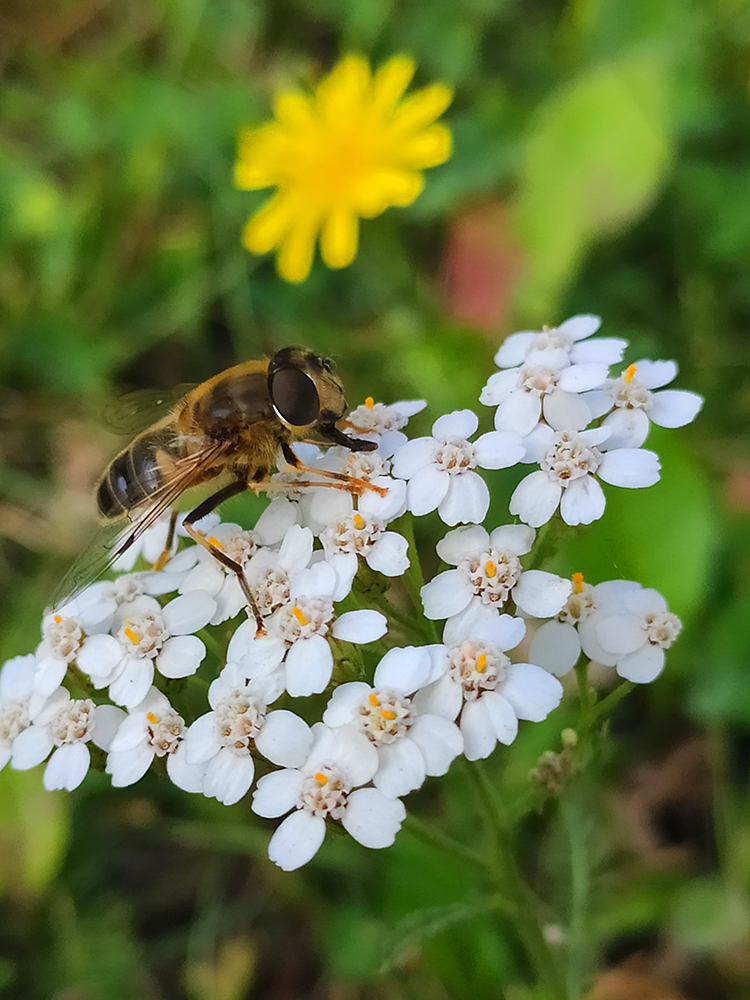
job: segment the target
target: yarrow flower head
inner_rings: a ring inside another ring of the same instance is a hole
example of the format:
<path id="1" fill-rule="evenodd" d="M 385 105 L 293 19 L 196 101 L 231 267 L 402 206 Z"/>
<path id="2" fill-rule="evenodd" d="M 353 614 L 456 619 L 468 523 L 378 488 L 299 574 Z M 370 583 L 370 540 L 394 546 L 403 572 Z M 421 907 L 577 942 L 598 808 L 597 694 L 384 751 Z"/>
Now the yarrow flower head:
<path id="1" fill-rule="evenodd" d="M 392 206 L 411 205 L 423 188 L 422 170 L 443 163 L 451 154 L 451 133 L 444 125 L 435 123 L 453 99 L 450 87 L 436 83 L 403 99 L 416 67 L 410 56 L 392 57 L 372 76 L 367 60 L 354 54 L 345 56 L 318 85 L 312 97 L 295 90 L 278 93 L 275 102 L 275 122 L 243 133 L 235 169 L 235 185 L 243 191 L 276 186 L 277 192 L 246 225 L 242 239 L 249 252 L 263 254 L 277 248 L 277 270 L 289 282 L 303 282 L 308 275 L 318 235 L 322 259 L 331 269 L 349 266 L 357 252 L 359 218 L 373 218 Z"/>

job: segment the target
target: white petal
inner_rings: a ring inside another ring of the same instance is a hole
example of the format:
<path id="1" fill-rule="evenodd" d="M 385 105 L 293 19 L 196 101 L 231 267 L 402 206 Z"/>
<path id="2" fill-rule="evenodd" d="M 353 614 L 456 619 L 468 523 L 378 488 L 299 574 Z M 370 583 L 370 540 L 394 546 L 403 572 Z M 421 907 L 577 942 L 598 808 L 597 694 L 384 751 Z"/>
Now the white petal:
<path id="1" fill-rule="evenodd" d="M 257 627 L 255 621 L 249 619 L 238 627 L 229 643 L 227 651 L 227 662 L 242 661 L 244 666 L 248 668 L 247 676 L 251 677 L 256 675 L 261 676 L 267 674 L 277 666 L 282 661 L 286 647 L 284 641 L 280 638 L 268 635 L 255 638 Z"/>
<path id="2" fill-rule="evenodd" d="M 528 475 L 518 484 L 511 497 L 509 507 L 510 513 L 516 515 L 527 524 L 534 527 L 539 527 L 549 521 L 559 504 L 562 491 L 562 487 L 557 483 L 551 481 L 546 472 L 539 470 Z"/>
<path id="3" fill-rule="evenodd" d="M 523 460 L 526 451 L 521 435 L 505 431 L 493 431 L 481 435 L 474 443 L 474 452 L 477 463 L 481 468 L 490 469 L 508 468 Z"/>
<path id="4" fill-rule="evenodd" d="M 578 633 L 571 624 L 552 620 L 544 623 L 533 635 L 530 642 L 528 655 L 530 662 L 543 668 L 558 677 L 566 675 L 575 665 L 578 660 L 581 648 Z"/>
<path id="5" fill-rule="evenodd" d="M 266 818 L 275 818 L 287 812 L 297 804 L 304 779 L 303 774 L 297 769 L 285 769 L 267 774 L 259 779 L 253 796 L 252 809 L 256 814 Z"/>
<path id="6" fill-rule="evenodd" d="M 273 545 L 281 542 L 289 528 L 298 522 L 299 516 L 299 506 L 284 497 L 273 499 L 259 517 L 253 529 L 262 545 Z"/>
<path id="7" fill-rule="evenodd" d="M 568 525 L 589 524 L 598 519 L 603 515 L 606 503 L 604 493 L 599 483 L 590 474 L 569 483 L 568 487 L 563 492 L 560 507 L 560 512 L 563 519 Z"/>
<path id="8" fill-rule="evenodd" d="M 418 788 L 423 784 L 425 777 L 425 760 L 417 744 L 407 737 L 380 747 L 378 752 L 379 766 L 373 780 L 374 785 L 389 799 L 397 798 Z M 454 724 L 445 722 L 448 726 Z"/>
<path id="9" fill-rule="evenodd" d="M 366 556 L 367 563 L 375 571 L 389 577 L 395 577 L 403 575 L 409 565 L 408 550 L 408 541 L 398 533 L 390 531 L 384 531 L 379 537 Z"/>
<path id="10" fill-rule="evenodd" d="M 531 617 L 547 618 L 557 615 L 568 598 L 572 590 L 571 582 L 556 575 L 542 571 L 532 570 L 523 573 L 518 583 L 513 590 L 512 596 L 518 608 Z"/>
<path id="11" fill-rule="evenodd" d="M 203 793 L 210 797 L 214 797 L 225 805 L 232 805 L 239 801 L 250 789 L 254 776 L 254 763 L 251 755 L 237 755 L 229 748 L 223 748 L 207 765 L 203 782 Z"/>
<path id="12" fill-rule="evenodd" d="M 595 611 L 583 621 L 579 622 L 578 631 L 582 650 L 588 658 L 605 666 L 615 666 L 618 659 L 617 655 L 609 652 L 602 648 L 596 636 L 596 628 L 603 619 L 603 613 Z"/>
<path id="13" fill-rule="evenodd" d="M 201 716 L 193 722 L 187 730 L 183 741 L 186 749 L 187 763 L 202 763 L 207 761 L 217 754 L 221 748 L 217 730 L 217 717 L 215 712 L 211 711 Z"/>
<path id="14" fill-rule="evenodd" d="M 598 641 L 605 650 L 617 656 L 622 656 L 638 650 L 646 641 L 646 633 L 643 619 L 636 615 L 616 615 L 601 619 L 596 627 L 596 637 Z"/>
<path id="15" fill-rule="evenodd" d="M 525 451 L 521 461 L 526 464 L 539 464 L 545 455 L 554 445 L 555 433 L 552 428 L 545 423 L 540 422 L 533 428 L 531 432 L 522 438 Z"/>
<path id="16" fill-rule="evenodd" d="M 522 365 L 534 338 L 535 333 L 531 331 L 523 331 L 512 334 L 506 338 L 495 355 L 494 360 L 496 365 L 501 368 L 510 368 Z"/>
<path id="17" fill-rule="evenodd" d="M 340 685 L 334 690 L 323 715 L 322 720 L 325 725 L 331 727 L 338 727 L 352 722 L 358 714 L 360 705 L 364 702 L 371 690 L 370 686 L 364 682 L 349 682 Z"/>
<path id="18" fill-rule="evenodd" d="M 392 463 L 392 472 L 395 477 L 401 479 L 410 479 L 423 469 L 431 464 L 437 445 L 433 437 L 420 437 L 406 442 L 395 454 Z"/>
<path id="19" fill-rule="evenodd" d="M 579 432 L 579 437 L 586 445 L 600 447 L 611 435 L 611 431 L 609 427 L 603 425 Z"/>
<path id="20" fill-rule="evenodd" d="M 224 582 L 226 575 L 222 566 L 214 558 L 202 559 L 186 575 L 180 586 L 180 594 L 186 594 L 194 591 L 207 593 L 213 597 L 218 593 Z"/>
<path id="21" fill-rule="evenodd" d="M 495 644 L 501 651 L 506 651 L 515 647 L 523 640 L 526 632 L 526 622 L 521 618 L 505 614 L 497 614 L 477 619 L 475 626 L 464 637 Z"/>
<path id="22" fill-rule="evenodd" d="M 92 742 L 101 749 L 108 751 L 115 736 L 120 727 L 127 717 L 126 713 L 114 706 L 106 705 L 98 705 L 95 710 L 94 717 L 94 724 L 92 732 Z"/>
<path id="23" fill-rule="evenodd" d="M 352 552 L 343 552 L 337 551 L 331 555 L 327 555 L 327 561 L 334 571 L 336 576 L 336 584 L 332 594 L 332 599 L 336 602 L 343 600 L 350 593 L 354 578 L 359 567 L 359 561 L 357 555 Z"/>
<path id="24" fill-rule="evenodd" d="M 332 633 L 334 637 L 341 640 L 359 644 L 373 642 L 387 633 L 388 623 L 386 617 L 378 611 L 367 609 L 363 609 L 344 613 L 335 620 L 332 627 Z"/>
<path id="25" fill-rule="evenodd" d="M 463 750 L 463 741 L 459 730 L 455 723 L 437 715 L 420 714 L 409 731 L 409 736 L 419 747 L 424 757 L 427 775 L 440 776 L 447 772 L 451 763 Z"/>
<path id="26" fill-rule="evenodd" d="M 33 653 L 9 658 L 0 669 L 0 700 L 22 700 L 28 698 L 32 693 L 34 686 L 34 677 L 36 666 L 36 658 Z"/>
<path id="27" fill-rule="evenodd" d="M 399 799 L 388 799 L 375 788 L 357 789 L 349 795 L 346 810 L 342 819 L 342 825 L 352 837 L 364 846 L 373 849 L 385 848 L 393 843 L 406 815 L 405 807 Z"/>
<path id="28" fill-rule="evenodd" d="M 19 733 L 13 743 L 11 765 L 15 770 L 27 770 L 40 764 L 49 754 L 53 748 L 53 744 L 46 727 L 31 726 Z"/>
<path id="29" fill-rule="evenodd" d="M 486 548 L 489 543 L 489 535 L 484 528 L 477 524 L 461 527 L 449 532 L 437 543 L 436 550 L 439 557 L 445 562 L 455 566 L 469 553 Z"/>
<path id="30" fill-rule="evenodd" d="M 308 526 L 314 528 L 317 534 L 328 524 L 340 519 L 348 517 L 353 509 L 353 504 L 351 495 L 343 491 L 327 489 L 310 490 L 306 497 L 309 501 L 308 516 L 303 518 L 308 522 Z"/>
<path id="31" fill-rule="evenodd" d="M 677 375 L 678 368 L 676 361 L 658 361 L 640 360 L 635 363 L 635 375 L 640 384 L 651 390 L 659 388 L 671 382 Z"/>
<path id="32" fill-rule="evenodd" d="M 423 605 L 425 617 L 434 620 L 447 618 L 459 613 L 469 604 L 472 594 L 462 574 L 457 570 L 450 570 L 439 574 L 432 580 L 421 588 L 420 594 Z"/>
<path id="33" fill-rule="evenodd" d="M 287 654 L 285 662 L 286 676 L 286 688 L 291 697 L 300 697 L 324 691 L 330 681 L 333 668 L 333 656 L 328 642 L 320 635 L 314 634 L 308 638 L 299 640 L 292 645 Z"/>
<path id="34" fill-rule="evenodd" d="M 371 780 L 378 768 L 378 753 L 374 746 L 362 732 L 353 726 L 345 726 L 330 731 L 330 736 L 326 738 L 324 734 L 320 734 L 321 742 L 319 746 L 314 746 L 306 766 L 312 765 L 316 770 L 321 759 L 329 759 L 347 778 L 352 786 L 365 784 Z"/>
<path id="35" fill-rule="evenodd" d="M 453 722 L 457 717 L 463 703 L 462 686 L 446 674 L 438 680 L 415 693 L 413 701 L 420 714 L 436 715 Z"/>
<path id="36" fill-rule="evenodd" d="M 167 626 L 172 635 L 184 635 L 198 631 L 208 624 L 216 610 L 216 602 L 207 592 L 194 591 L 176 598 L 167 604 L 162 611 L 162 615 Z"/>
<path id="37" fill-rule="evenodd" d="M 573 392 L 567 392 L 557 387 L 548 395 L 544 397 L 543 410 L 545 419 L 550 426 L 558 431 L 569 430 L 580 430 L 584 428 L 591 422 L 592 416 L 587 404 L 581 396 Z"/>
<path id="38" fill-rule="evenodd" d="M 453 439 L 466 440 L 474 434 L 478 426 L 478 418 L 472 410 L 464 409 L 443 415 L 436 420 L 432 427 L 432 436 L 440 441 L 447 441 Z"/>
<path id="39" fill-rule="evenodd" d="M 390 688 L 398 694 L 408 695 L 428 683 L 432 670 L 432 659 L 428 647 L 410 647 L 396 648 L 390 650 L 383 656 L 375 671 L 373 682 L 374 688 Z"/>
<path id="40" fill-rule="evenodd" d="M 606 388 L 602 390 L 594 390 L 583 394 L 582 396 L 589 408 L 593 419 L 599 418 L 613 409 L 614 402 L 612 394 L 610 390 Z"/>
<path id="41" fill-rule="evenodd" d="M 277 710 L 269 713 L 255 741 L 256 746 L 260 753 L 273 763 L 286 768 L 301 767 L 309 754 L 313 739 L 311 729 L 305 721 L 295 714 L 286 710 Z"/>
<path id="42" fill-rule="evenodd" d="M 638 587 L 621 590 L 621 601 L 629 613 L 645 616 L 667 612 L 667 603 L 665 599 L 659 592 L 652 588 L 642 588 Z"/>
<path id="43" fill-rule="evenodd" d="M 641 488 L 653 485 L 660 479 L 660 465 L 658 457 L 655 453 L 647 450 L 626 448 L 605 452 L 597 472 L 598 476 L 606 482 L 616 486 L 631 488 Z"/>
<path id="44" fill-rule="evenodd" d="M 518 718 L 514 709 L 508 700 L 496 691 L 486 691 L 480 699 L 494 729 L 497 740 L 504 745 L 509 745 L 515 740 L 518 729 Z"/>
<path id="45" fill-rule="evenodd" d="M 626 656 L 617 663 L 617 673 L 622 677 L 636 683 L 647 683 L 655 679 L 661 672 L 664 666 L 665 654 L 662 648 L 646 643 L 641 649 Z"/>
<path id="46" fill-rule="evenodd" d="M 572 365 L 595 363 L 604 364 L 608 366 L 619 363 L 628 344 L 626 340 L 615 338 L 598 338 L 587 342 L 575 344 L 570 352 L 570 360 Z"/>
<path id="47" fill-rule="evenodd" d="M 510 666 L 507 671 L 506 679 L 502 687 L 502 695 L 512 706 L 518 718 L 535 722 L 542 721 L 561 701 L 563 689 L 559 681 L 543 668 L 529 663 L 517 663 Z"/>
<path id="48" fill-rule="evenodd" d="M 479 399 L 482 404 L 490 406 L 498 405 L 507 398 L 509 394 L 517 389 L 519 374 L 519 366 L 511 369 L 494 373 L 489 379 L 481 391 Z"/>
<path id="49" fill-rule="evenodd" d="M 117 752 L 131 750 L 144 742 L 147 736 L 146 732 L 147 722 L 145 711 L 137 711 L 125 717 L 110 743 L 110 752 Z"/>
<path id="50" fill-rule="evenodd" d="M 90 765 L 90 752 L 85 743 L 78 741 L 60 746 L 52 755 L 45 769 L 43 780 L 44 787 L 48 790 L 64 790 L 71 791 L 80 786 L 85 777 Z"/>
<path id="51" fill-rule="evenodd" d="M 409 481 L 407 494 L 408 498 L 408 508 L 416 516 L 421 516 L 436 510 L 448 491 L 451 478 L 447 471 L 442 470 L 433 465 L 429 465 L 419 470 L 419 474 Z"/>
<path id="52" fill-rule="evenodd" d="M 123 658 L 123 651 L 119 642 L 111 635 L 98 634 L 86 637 L 76 657 L 76 663 L 82 671 L 93 678 L 100 678 L 106 681 L 112 674 Z"/>
<path id="53" fill-rule="evenodd" d="M 514 432 L 523 437 L 530 433 L 538 422 L 540 418 L 542 406 L 540 398 L 536 395 L 521 389 L 516 389 L 509 394 L 499 405 L 494 418 L 494 425 L 496 430 Z"/>
<path id="54" fill-rule="evenodd" d="M 517 556 L 525 555 L 531 550 L 536 534 L 533 528 L 526 525 L 502 525 L 492 531 L 490 538 L 490 543 L 493 548 L 506 551 Z"/>
<path id="55" fill-rule="evenodd" d="M 203 784 L 206 767 L 205 763 L 191 763 L 187 760 L 185 744 L 181 741 L 174 752 L 167 756 L 166 769 L 171 782 L 182 790 L 191 793 L 200 793 L 204 791 Z"/>
<path id="56" fill-rule="evenodd" d="M 138 657 L 125 659 L 123 668 L 117 677 L 109 684 L 109 696 L 116 703 L 130 709 L 138 705 L 145 697 L 152 684 L 154 675 L 154 661 L 148 658 Z"/>
<path id="57" fill-rule="evenodd" d="M 639 448 L 647 438 L 650 427 L 650 421 L 644 410 L 639 409 L 617 408 L 605 418 L 604 425 L 610 428 L 611 434 L 606 443 L 606 450 L 613 450 L 627 448 Z"/>
<path id="58" fill-rule="evenodd" d="M 155 664 L 160 673 L 165 677 L 176 678 L 190 676 L 196 672 L 206 653 L 205 644 L 195 635 L 177 635 L 167 640 L 156 658 Z"/>
<path id="59" fill-rule="evenodd" d="M 489 507 L 489 490 L 485 482 L 478 474 L 470 471 L 461 474 L 449 477 L 449 489 L 438 507 L 438 513 L 443 522 L 451 526 L 460 523 L 483 521 Z"/>
<path id="60" fill-rule="evenodd" d="M 289 589 L 290 599 L 295 600 L 301 597 L 333 596 L 339 583 L 335 571 L 331 565 L 324 561 L 319 561 L 298 573 L 292 578 Z"/>
<path id="61" fill-rule="evenodd" d="M 287 531 L 279 551 L 278 560 L 289 576 L 296 574 L 308 565 L 312 554 L 313 544 L 313 535 L 309 528 L 294 524 Z"/>
<path id="62" fill-rule="evenodd" d="M 484 605 L 479 598 L 472 597 L 464 610 L 448 619 L 445 623 L 443 634 L 443 640 L 446 645 L 453 645 L 461 642 L 464 636 L 472 637 L 477 629 L 484 626 L 495 618 L 499 617 L 499 612 L 495 605 Z"/>
<path id="63" fill-rule="evenodd" d="M 113 787 L 126 787 L 136 782 L 142 778 L 148 769 L 154 757 L 154 752 L 152 748 L 144 744 L 127 751 L 110 752 L 107 759 L 106 772 L 111 775 Z"/>
<path id="64" fill-rule="evenodd" d="M 364 514 L 369 514 L 378 519 L 387 523 L 402 515 L 407 509 L 407 485 L 405 481 L 384 476 L 379 476 L 370 481 L 375 485 L 388 489 L 387 494 L 383 497 L 372 491 L 367 490 L 359 500 L 358 509 Z"/>
<path id="65" fill-rule="evenodd" d="M 67 671 L 68 663 L 59 657 L 45 656 L 38 661 L 34 679 L 34 686 L 37 693 L 46 697 L 54 692 L 60 685 Z"/>
<path id="66" fill-rule="evenodd" d="M 558 379 L 558 387 L 565 392 L 574 393 L 579 393 L 599 388 L 607 380 L 608 370 L 608 365 L 604 364 L 589 363 L 572 365 L 561 372 Z"/>
<path id="67" fill-rule="evenodd" d="M 464 756 L 471 761 L 486 758 L 491 754 L 497 743 L 497 733 L 494 722 L 489 713 L 483 697 L 473 701 L 466 702 L 461 713 L 460 730 L 464 743 Z"/>
<path id="68" fill-rule="evenodd" d="M 660 426 L 670 428 L 681 427 L 691 422 L 699 412 L 703 404 L 703 397 L 695 393 L 682 390 L 664 390 L 653 394 L 652 405 L 649 415 L 652 421 Z"/>
<path id="69" fill-rule="evenodd" d="M 316 817 L 304 810 L 298 810 L 283 821 L 272 836 L 268 850 L 269 859 L 284 871 L 295 870 L 310 861 L 318 851 L 325 837 L 325 820 L 321 817 Z"/>
<path id="70" fill-rule="evenodd" d="M 601 318 L 593 314 L 578 314 L 569 318 L 558 326 L 558 331 L 571 337 L 576 342 L 591 336 L 601 327 Z"/>

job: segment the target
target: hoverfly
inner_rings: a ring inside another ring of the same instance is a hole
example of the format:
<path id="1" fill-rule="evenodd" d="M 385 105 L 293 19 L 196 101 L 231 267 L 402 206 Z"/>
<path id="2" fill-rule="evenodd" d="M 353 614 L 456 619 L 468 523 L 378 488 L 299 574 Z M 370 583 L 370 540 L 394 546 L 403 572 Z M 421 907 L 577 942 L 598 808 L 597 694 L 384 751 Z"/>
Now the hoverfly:
<path id="1" fill-rule="evenodd" d="M 303 465 L 291 445 L 315 432 L 328 443 L 342 445 L 353 451 L 371 451 L 376 443 L 349 437 L 336 426 L 348 412 L 343 387 L 331 361 L 303 347 L 286 347 L 269 359 L 245 362 L 224 371 L 185 393 L 164 417 L 134 438 L 109 464 L 99 482 L 96 494 L 100 516 L 113 528 L 128 519 L 130 526 L 109 536 L 73 566 L 60 587 L 63 603 L 112 565 L 187 489 L 221 478 L 226 482 L 184 518 L 184 531 L 230 571 L 235 573 L 261 635 L 265 630 L 242 567 L 195 527 L 196 523 L 229 498 L 249 489 L 256 492 L 312 486 L 329 486 L 360 495 L 367 489 L 385 494 L 385 490 L 364 480 Z M 293 470 L 333 480 L 276 483 L 269 480 L 280 454 Z M 154 566 L 161 569 L 170 556 L 177 514 L 173 508 L 165 551 Z"/>

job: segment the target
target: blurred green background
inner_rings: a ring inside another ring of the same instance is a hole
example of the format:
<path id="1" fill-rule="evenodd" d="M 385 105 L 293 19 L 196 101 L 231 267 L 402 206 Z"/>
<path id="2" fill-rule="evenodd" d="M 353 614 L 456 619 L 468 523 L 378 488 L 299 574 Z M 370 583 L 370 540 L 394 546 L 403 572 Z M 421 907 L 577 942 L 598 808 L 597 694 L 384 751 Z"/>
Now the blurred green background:
<path id="1" fill-rule="evenodd" d="M 5 0 L 0 15 L 0 660 L 34 649 L 48 595 L 92 530 L 92 483 L 119 443 L 103 427 L 107 402 L 122 390 L 200 380 L 236 361 L 299 342 L 336 356 L 351 400 L 425 397 L 430 405 L 412 426 L 423 434 L 438 414 L 475 403 L 500 339 L 514 329 L 553 324 L 578 311 L 601 313 L 606 334 L 631 338 L 628 357 L 675 357 L 682 367 L 678 385 L 704 393 L 707 405 L 694 427 L 651 435 L 664 467 L 663 481 L 650 491 L 609 491 L 606 518 L 567 541 L 554 567 L 567 575 L 581 569 L 591 582 L 624 575 L 660 589 L 686 624 L 662 678 L 622 702 L 601 756 L 562 798 L 524 820 L 519 837 L 525 870 L 541 901 L 567 973 L 572 997 L 737 1000 L 750 996 L 750 491 L 748 343 L 750 320 L 750 4 L 744 0 L 333 0 L 39 0 Z M 340 836 L 305 870 L 283 875 L 264 858 L 271 825 L 251 817 L 247 800 L 230 809 L 178 791 L 155 776 L 117 793 L 98 772 L 73 796 L 45 794 L 40 774 L 0 774 L 0 995 L 11 1000 L 186 1000 L 536 997 L 512 925 L 485 905 L 476 875 L 404 832 L 388 852 L 369 852 Z M 413 206 L 364 223 L 358 260 L 341 273 L 317 265 L 299 288 L 278 280 L 271 260 L 251 258 L 240 246 L 240 227 L 265 197 L 231 188 L 236 133 L 268 118 L 270 97 L 278 84 L 315 81 L 342 53 L 353 49 L 379 62 L 400 51 L 417 57 L 419 85 L 438 79 L 455 84 L 453 159 L 427 174 L 426 190 Z M 540 752 L 560 749 L 560 730 L 575 720 L 573 696 L 544 725 L 524 725 L 513 751 L 498 749 L 489 763 L 502 794 L 521 794 Z M 464 769 L 455 764 L 448 779 L 433 780 L 407 803 L 418 815 L 477 845 L 477 806 Z M 494 474 L 491 526 L 504 520 L 516 472 Z M 420 525 L 428 571 L 439 523 L 427 517 Z M 249 518 L 239 499 L 225 516 Z"/>

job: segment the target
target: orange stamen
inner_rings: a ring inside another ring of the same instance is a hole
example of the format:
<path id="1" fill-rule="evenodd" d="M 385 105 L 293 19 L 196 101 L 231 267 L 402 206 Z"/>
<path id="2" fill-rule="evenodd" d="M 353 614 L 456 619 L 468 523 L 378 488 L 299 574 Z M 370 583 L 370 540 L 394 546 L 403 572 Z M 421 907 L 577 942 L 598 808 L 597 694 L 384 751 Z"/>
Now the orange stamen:
<path id="1" fill-rule="evenodd" d="M 392 720 L 396 718 L 396 713 L 390 710 L 382 710 L 381 714 L 384 719 Z"/>
<path id="2" fill-rule="evenodd" d="M 365 406 L 369 409 L 373 409 L 374 405 L 374 401 L 373 397 L 367 397 L 365 401 Z"/>
<path id="3" fill-rule="evenodd" d="M 572 575 L 572 580 L 575 592 L 579 594 L 583 592 L 583 586 L 584 576 L 581 572 L 577 572 Z"/>
<path id="4" fill-rule="evenodd" d="M 147 718 L 150 723 L 154 725 L 158 723 L 158 719 L 157 718 L 152 712 L 148 712 L 147 714 Z"/>
<path id="5" fill-rule="evenodd" d="M 482 673 L 485 671 L 486 667 L 487 655 L 483 653 L 478 659 L 476 663 L 476 668 L 477 672 Z"/>
<path id="6" fill-rule="evenodd" d="M 326 776 L 320 772 L 319 772 L 314 775 L 316 781 L 322 786 L 326 785 L 328 780 Z"/>
<path id="7" fill-rule="evenodd" d="M 493 561 L 490 560 L 486 563 L 485 570 L 487 577 L 492 578 L 496 577 L 496 567 Z"/>
<path id="8" fill-rule="evenodd" d="M 356 528 L 360 530 L 364 528 L 365 524 L 364 520 L 360 514 L 356 513 L 353 518 L 354 523 Z"/>
<path id="9" fill-rule="evenodd" d="M 293 614 L 300 624 L 304 626 L 304 625 L 308 624 L 308 620 L 303 613 L 298 607 L 294 606 L 292 609 Z"/>
<path id="10" fill-rule="evenodd" d="M 62 619 L 62 617 L 58 615 L 55 615 L 54 618 L 55 623 L 61 623 Z"/>
<path id="11" fill-rule="evenodd" d="M 636 364 L 630 364 L 625 373 L 625 379 L 627 383 L 630 383 L 635 375 L 636 371 Z"/>
<path id="12" fill-rule="evenodd" d="M 380 704 L 378 698 L 374 693 L 370 693 L 368 697 L 369 702 L 372 707 L 376 707 Z"/>
<path id="13" fill-rule="evenodd" d="M 135 645 L 138 645 L 139 639 L 135 633 L 131 628 L 128 627 L 124 629 L 124 633 L 129 640 Z"/>
<path id="14" fill-rule="evenodd" d="M 208 538 L 209 543 L 219 549 L 222 549 L 223 547 L 221 544 L 215 537 L 212 536 Z"/>

